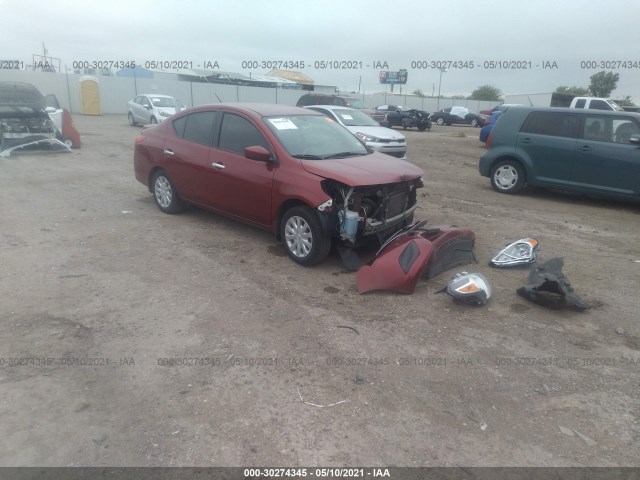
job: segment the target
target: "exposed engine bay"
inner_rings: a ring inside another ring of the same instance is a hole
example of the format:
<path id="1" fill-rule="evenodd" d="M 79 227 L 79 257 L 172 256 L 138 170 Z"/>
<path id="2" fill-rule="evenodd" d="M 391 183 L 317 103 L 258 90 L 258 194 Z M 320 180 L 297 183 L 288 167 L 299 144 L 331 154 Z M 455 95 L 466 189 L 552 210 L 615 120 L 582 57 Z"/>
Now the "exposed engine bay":
<path id="1" fill-rule="evenodd" d="M 56 108 L 47 108 L 44 96 L 32 85 L 24 83 L 8 83 L 2 82 L 0 86 L 0 156 L 10 156 L 13 151 L 25 149 L 43 148 L 69 151 L 69 146 L 62 141 L 62 132 L 55 124 L 47 111 L 55 112 Z"/>
<path id="2" fill-rule="evenodd" d="M 376 234 L 380 243 L 391 233 L 400 228 L 412 223 L 413 214 L 417 206 L 417 199 L 416 190 L 423 185 L 419 178 L 411 181 L 389 184 L 358 187 L 351 187 L 330 179 L 323 182 L 323 188 L 332 200 L 324 203 L 317 208 L 321 211 L 332 211 L 336 213 L 337 217 L 335 236 L 353 245 L 360 239 Z"/>

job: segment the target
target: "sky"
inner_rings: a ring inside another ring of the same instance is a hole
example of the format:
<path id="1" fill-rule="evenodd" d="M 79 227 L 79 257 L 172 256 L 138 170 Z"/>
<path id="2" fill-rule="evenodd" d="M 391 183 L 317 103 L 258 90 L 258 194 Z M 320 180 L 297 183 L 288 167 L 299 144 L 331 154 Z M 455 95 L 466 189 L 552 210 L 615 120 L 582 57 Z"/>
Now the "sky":
<path id="1" fill-rule="evenodd" d="M 603 70 L 616 72 L 621 76 L 612 98 L 630 97 L 640 106 L 640 0 L 547 0 L 525 1 L 490 0 L 333 0 L 315 1 L 204 0 L 66 1 L 0 0 L 3 27 L 0 31 L 0 61 L 17 59 L 31 65 L 33 54 L 42 54 L 43 42 L 50 56 L 60 58 L 69 69 L 77 61 L 148 62 L 184 61 L 195 68 L 209 62 L 223 71 L 260 75 L 268 73 L 267 62 L 285 62 L 314 79 L 319 84 L 336 86 L 342 90 L 370 93 L 391 89 L 379 83 L 379 70 L 397 71 L 405 68 L 409 75 L 403 93 L 420 89 L 427 95 L 468 95 L 480 85 L 491 84 L 506 94 L 553 92 L 560 85 L 588 87 L 591 75 Z M 438 67 L 449 67 L 443 73 Z"/>

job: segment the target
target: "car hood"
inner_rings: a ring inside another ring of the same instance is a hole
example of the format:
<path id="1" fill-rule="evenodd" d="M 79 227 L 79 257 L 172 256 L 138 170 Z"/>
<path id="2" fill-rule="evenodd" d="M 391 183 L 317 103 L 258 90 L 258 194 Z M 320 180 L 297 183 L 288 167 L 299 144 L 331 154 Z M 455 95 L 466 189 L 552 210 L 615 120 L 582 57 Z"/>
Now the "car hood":
<path id="1" fill-rule="evenodd" d="M 330 160 L 301 160 L 302 167 L 308 172 L 324 178 L 329 178 L 350 186 L 359 186 L 395 183 L 411 180 L 421 177 L 424 173 L 422 169 L 406 161 L 390 157 L 386 155 L 375 152 L 366 156 L 362 156 Z"/>
<path id="2" fill-rule="evenodd" d="M 392 129 L 376 126 L 347 126 L 346 128 L 353 133 L 361 133 L 377 137 L 383 139 L 404 140 L 404 135 Z"/>
<path id="3" fill-rule="evenodd" d="M 36 110 L 44 110 L 45 106 L 45 98 L 32 84 L 17 82 L 0 82 L 0 106 L 19 107 L 27 107 Z"/>
<path id="4" fill-rule="evenodd" d="M 165 112 L 172 115 L 176 113 L 176 108 L 174 107 L 156 107 L 157 110 L 161 112 Z"/>

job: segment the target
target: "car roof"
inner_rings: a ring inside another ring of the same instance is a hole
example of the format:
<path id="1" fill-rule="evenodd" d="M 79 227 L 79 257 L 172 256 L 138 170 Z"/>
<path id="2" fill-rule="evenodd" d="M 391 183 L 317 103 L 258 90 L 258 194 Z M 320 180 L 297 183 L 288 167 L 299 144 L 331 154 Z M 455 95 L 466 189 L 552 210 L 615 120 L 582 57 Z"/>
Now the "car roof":
<path id="1" fill-rule="evenodd" d="M 248 113 L 254 113 L 260 116 L 293 115 L 298 115 L 302 114 L 311 115 L 322 115 L 321 113 L 299 107 L 280 104 L 258 103 L 220 103 L 216 104 L 201 105 L 193 108 L 198 110 L 201 109 L 205 110 L 214 107 L 217 109 L 232 110 Z"/>
<path id="2" fill-rule="evenodd" d="M 640 113 L 633 112 L 606 110 L 573 108 L 555 107 L 541 107 L 519 106 L 512 106 L 504 113 L 513 112 L 534 112 L 532 111 L 541 112 L 564 113 L 571 113 L 579 115 L 592 115 L 625 116 L 635 118 L 640 121 Z"/>
<path id="3" fill-rule="evenodd" d="M 304 108 L 308 109 L 319 108 L 317 107 L 323 108 L 329 110 L 358 110 L 353 108 L 344 106 L 330 105 L 316 104 L 318 105 L 313 105 L 305 106 Z"/>
<path id="4" fill-rule="evenodd" d="M 174 97 L 167 95 L 161 94 L 147 93 L 143 93 L 136 96 L 140 96 L 157 97 L 160 98 L 174 98 Z"/>

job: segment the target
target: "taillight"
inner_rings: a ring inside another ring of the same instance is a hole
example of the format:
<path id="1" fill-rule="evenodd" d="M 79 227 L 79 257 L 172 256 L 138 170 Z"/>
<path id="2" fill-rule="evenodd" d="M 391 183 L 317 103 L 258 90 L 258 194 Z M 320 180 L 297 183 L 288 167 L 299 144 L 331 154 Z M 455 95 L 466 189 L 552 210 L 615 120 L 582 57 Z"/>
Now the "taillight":
<path id="1" fill-rule="evenodd" d="M 138 144 L 142 142 L 145 138 L 145 136 L 143 135 L 138 135 L 135 139 L 135 144 Z"/>
<path id="2" fill-rule="evenodd" d="M 490 147 L 492 135 L 492 130 L 491 130 L 488 135 L 486 142 L 486 148 L 489 149 Z"/>

